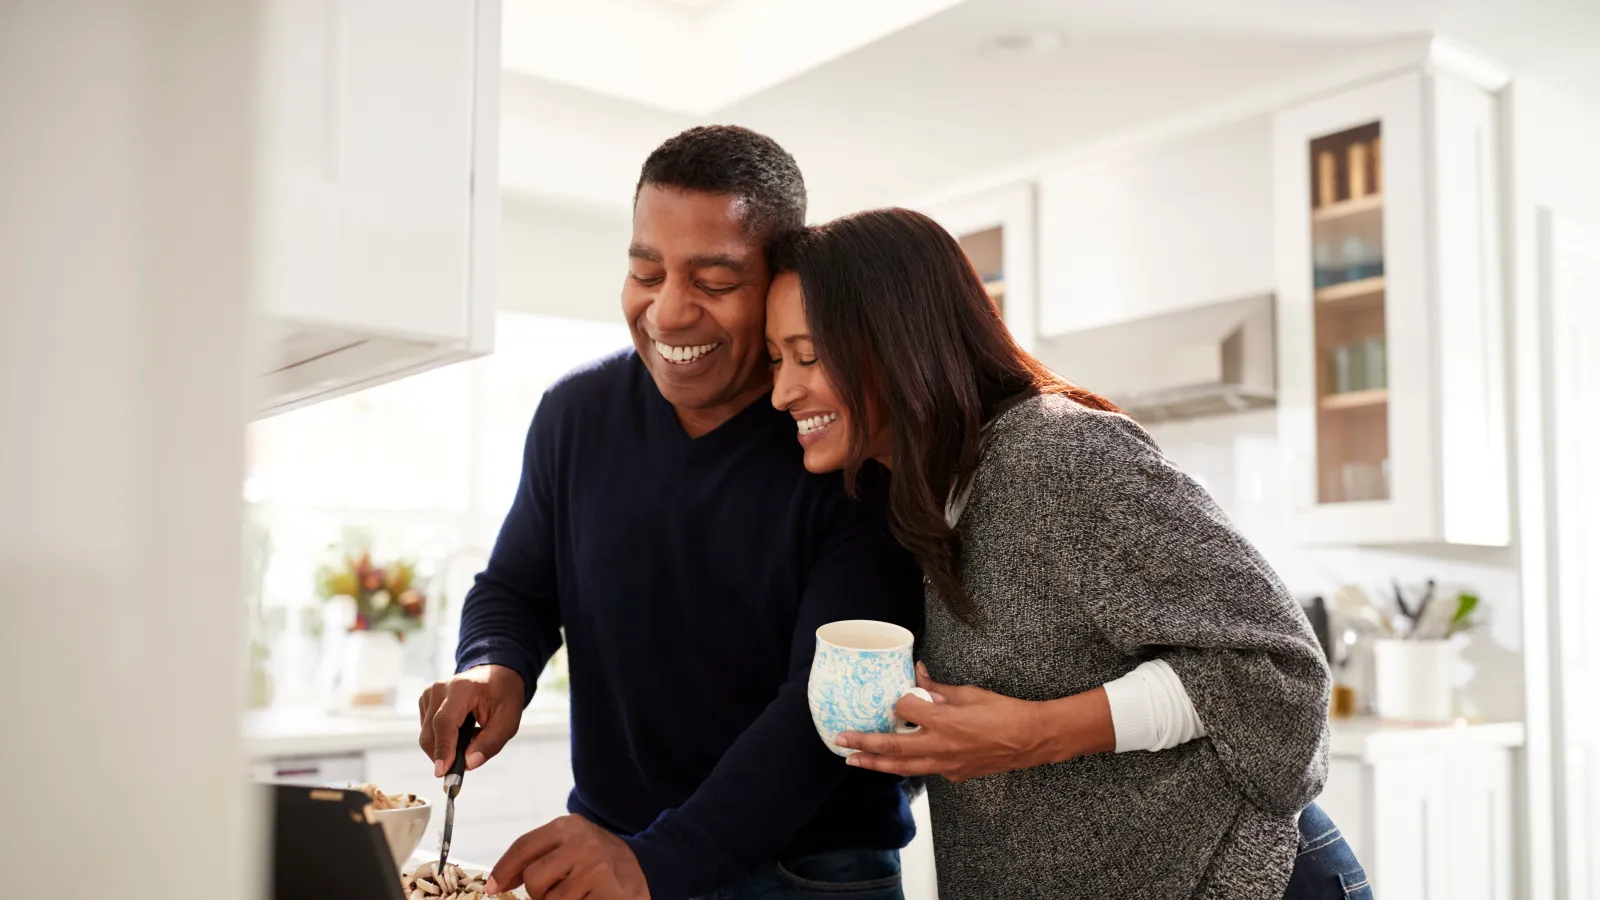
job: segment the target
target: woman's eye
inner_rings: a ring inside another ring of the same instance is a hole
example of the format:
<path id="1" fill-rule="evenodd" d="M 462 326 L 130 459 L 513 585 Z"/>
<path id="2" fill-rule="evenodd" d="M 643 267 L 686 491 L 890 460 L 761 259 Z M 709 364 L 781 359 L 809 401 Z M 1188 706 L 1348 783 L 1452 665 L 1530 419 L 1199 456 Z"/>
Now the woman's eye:
<path id="1" fill-rule="evenodd" d="M 768 361 L 772 367 L 779 367 L 782 363 L 782 357 L 771 357 Z"/>
<path id="2" fill-rule="evenodd" d="M 814 357 L 809 359 L 801 359 L 797 360 L 798 365 L 805 367 L 809 367 L 815 365 L 818 360 Z"/>

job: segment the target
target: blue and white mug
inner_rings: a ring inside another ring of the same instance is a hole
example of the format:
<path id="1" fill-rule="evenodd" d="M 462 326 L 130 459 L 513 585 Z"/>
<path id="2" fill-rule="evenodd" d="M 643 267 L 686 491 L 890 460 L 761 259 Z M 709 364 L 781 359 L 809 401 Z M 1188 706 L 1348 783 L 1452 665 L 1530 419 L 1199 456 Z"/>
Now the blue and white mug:
<path id="1" fill-rule="evenodd" d="M 828 623 L 816 631 L 816 648 L 808 684 L 808 701 L 817 732 L 830 751 L 846 757 L 857 751 L 838 747 L 835 739 L 840 732 L 881 733 L 913 733 L 920 727 L 895 716 L 894 707 L 905 695 L 914 695 L 931 702 L 928 692 L 916 686 L 913 655 L 914 636 L 908 629 L 891 623 L 869 620 L 850 620 Z"/>

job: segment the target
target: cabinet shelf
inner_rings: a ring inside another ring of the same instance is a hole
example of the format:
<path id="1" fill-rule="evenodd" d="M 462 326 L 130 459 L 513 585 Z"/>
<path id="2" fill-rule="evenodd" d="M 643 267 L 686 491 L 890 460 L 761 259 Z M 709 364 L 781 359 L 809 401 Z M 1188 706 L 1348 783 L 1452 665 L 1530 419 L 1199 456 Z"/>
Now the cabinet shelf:
<path id="1" fill-rule="evenodd" d="M 1386 276 L 1376 276 L 1335 284 L 1315 290 L 1315 298 L 1318 303 L 1336 303 L 1372 297 L 1382 294 L 1386 289 Z"/>
<path id="2" fill-rule="evenodd" d="M 1317 208 L 1312 213 L 1313 222 L 1322 223 L 1346 218 L 1382 208 L 1383 194 L 1372 194 L 1365 196 L 1341 201 Z"/>
<path id="3" fill-rule="evenodd" d="M 1368 408 L 1388 403 L 1390 391 L 1386 388 L 1380 388 L 1327 395 L 1322 398 L 1319 405 L 1322 410 L 1328 411 L 1347 410 Z"/>
<path id="4" fill-rule="evenodd" d="M 983 285 L 988 295 L 991 299 L 999 297 L 1005 292 L 1005 283 L 1004 279 L 995 279 L 983 282 Z"/>

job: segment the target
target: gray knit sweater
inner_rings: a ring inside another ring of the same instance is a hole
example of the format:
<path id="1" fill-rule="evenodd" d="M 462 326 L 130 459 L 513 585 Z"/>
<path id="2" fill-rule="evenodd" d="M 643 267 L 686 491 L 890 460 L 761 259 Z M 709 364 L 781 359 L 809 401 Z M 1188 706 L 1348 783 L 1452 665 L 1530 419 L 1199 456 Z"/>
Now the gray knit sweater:
<path id="1" fill-rule="evenodd" d="M 996 418 L 960 524 L 964 584 L 984 618 L 977 632 L 950 615 L 930 588 L 921 654 L 937 682 L 976 685 L 1019 699 L 1048 700 L 1094 689 L 1152 658 L 1165 659 L 1181 679 L 1208 734 L 1171 750 L 1100 755 L 956 784 L 935 777 L 929 784 L 941 900 L 1277 898 L 1283 894 L 1295 855 L 1298 811 L 1318 795 L 1326 777 L 1329 674 L 1304 614 L 1260 555 L 1236 532 L 1204 490 L 1165 459 L 1145 432 L 1124 416 L 1088 410 L 1058 395 L 1027 400 Z"/>

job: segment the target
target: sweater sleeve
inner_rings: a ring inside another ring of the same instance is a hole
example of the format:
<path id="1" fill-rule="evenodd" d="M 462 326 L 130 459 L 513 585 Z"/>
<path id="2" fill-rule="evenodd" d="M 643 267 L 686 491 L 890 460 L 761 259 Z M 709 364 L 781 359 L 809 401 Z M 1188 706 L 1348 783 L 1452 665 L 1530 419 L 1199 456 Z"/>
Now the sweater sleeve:
<path id="1" fill-rule="evenodd" d="M 922 586 L 914 564 L 888 534 L 880 502 L 849 500 L 840 495 L 820 529 L 822 543 L 808 574 L 791 643 L 787 680 L 760 716 L 737 738 L 704 782 L 681 807 L 665 810 L 646 831 L 625 839 L 639 861 L 654 900 L 680 900 L 701 895 L 778 857 L 801 828 L 846 779 L 883 779 L 891 776 L 849 768 L 820 741 L 808 711 L 807 689 L 817 627 L 832 621 L 862 618 L 895 622 L 917 631 L 921 618 Z"/>
<path id="2" fill-rule="evenodd" d="M 537 679 L 561 642 L 561 616 L 555 587 L 552 477 L 555 416 L 549 395 L 540 403 L 526 437 L 521 478 L 485 570 L 477 575 L 463 602 L 456 661 L 458 672 L 488 663 L 506 666 L 517 672 L 525 684 L 524 704 L 532 699 Z"/>
<path id="3" fill-rule="evenodd" d="M 1105 639 L 1129 656 L 1164 660 L 1181 681 L 1229 779 L 1252 804 L 1271 814 L 1293 814 L 1319 795 L 1327 774 L 1329 672 L 1303 611 L 1255 548 L 1236 531 L 1203 488 L 1168 461 L 1142 429 L 1121 415 L 1094 413 L 1074 416 L 1062 454 L 1066 471 L 1056 487 L 1069 514 L 1083 518 L 1092 536 L 1080 562 L 1071 566 L 1080 582 L 1075 587 Z"/>

